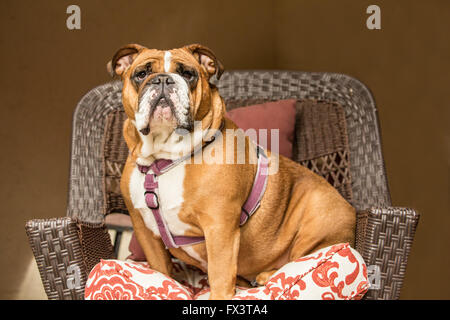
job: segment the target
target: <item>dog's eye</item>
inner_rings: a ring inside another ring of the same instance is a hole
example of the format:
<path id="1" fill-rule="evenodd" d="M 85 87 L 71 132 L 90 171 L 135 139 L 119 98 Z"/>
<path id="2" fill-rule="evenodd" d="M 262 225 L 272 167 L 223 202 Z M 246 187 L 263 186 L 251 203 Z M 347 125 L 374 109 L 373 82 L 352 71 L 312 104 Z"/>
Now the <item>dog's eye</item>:
<path id="1" fill-rule="evenodd" d="M 183 65 L 182 67 L 181 64 L 178 68 L 177 72 L 184 78 L 187 80 L 191 80 L 194 76 L 195 78 L 195 73 L 192 71 L 188 69 L 185 69 Z"/>
<path id="2" fill-rule="evenodd" d="M 182 72 L 182 76 L 188 80 L 192 79 L 194 76 L 193 72 L 188 70 L 185 70 Z"/>
<path id="3" fill-rule="evenodd" d="M 193 69 L 188 68 L 181 64 L 180 63 L 177 67 L 176 72 L 187 82 L 188 86 L 192 89 L 194 88 L 197 82 L 198 76 L 197 72 Z"/>
<path id="4" fill-rule="evenodd" d="M 141 71 L 137 73 L 136 74 L 135 76 L 137 80 L 144 80 L 146 78 L 147 74 L 148 73 L 144 70 L 142 71 Z"/>

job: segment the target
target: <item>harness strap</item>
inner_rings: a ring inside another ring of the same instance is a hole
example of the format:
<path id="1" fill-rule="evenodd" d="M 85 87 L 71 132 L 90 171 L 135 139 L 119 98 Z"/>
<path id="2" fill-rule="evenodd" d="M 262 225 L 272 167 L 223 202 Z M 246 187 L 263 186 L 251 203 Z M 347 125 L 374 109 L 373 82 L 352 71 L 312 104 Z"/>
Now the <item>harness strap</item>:
<path id="1" fill-rule="evenodd" d="M 244 225 L 247 221 L 259 207 L 267 185 L 268 172 L 268 168 L 269 160 L 262 147 L 257 144 L 257 156 L 258 160 L 257 165 L 257 172 L 256 172 L 251 192 L 249 196 L 243 206 L 240 219 L 240 225 Z"/>
<path id="2" fill-rule="evenodd" d="M 157 159 L 149 166 L 144 166 L 138 165 L 139 172 L 146 174 L 144 183 L 145 193 L 145 200 L 148 207 L 152 212 L 158 227 L 162 239 L 167 248 L 177 248 L 180 246 L 191 245 L 203 242 L 205 239 L 204 237 L 182 236 L 173 236 L 170 231 L 162 215 L 159 200 L 159 193 L 158 177 L 168 171 L 168 170 L 181 162 L 178 160 L 174 161 L 167 159 Z M 268 168 L 269 160 L 263 149 L 258 145 L 256 150 L 258 159 L 256 172 L 251 192 L 243 206 L 240 219 L 240 225 L 245 224 L 252 214 L 259 208 L 261 199 L 264 194 L 267 185 L 268 175 Z"/>
<path id="3" fill-rule="evenodd" d="M 157 174 L 150 174 L 146 174 L 144 183 L 145 193 L 145 200 L 148 207 L 152 212 L 158 227 L 160 235 L 167 248 L 168 247 L 177 247 L 177 246 L 161 213 L 160 208 L 159 199 L 158 195 L 159 187 L 157 179 Z"/>

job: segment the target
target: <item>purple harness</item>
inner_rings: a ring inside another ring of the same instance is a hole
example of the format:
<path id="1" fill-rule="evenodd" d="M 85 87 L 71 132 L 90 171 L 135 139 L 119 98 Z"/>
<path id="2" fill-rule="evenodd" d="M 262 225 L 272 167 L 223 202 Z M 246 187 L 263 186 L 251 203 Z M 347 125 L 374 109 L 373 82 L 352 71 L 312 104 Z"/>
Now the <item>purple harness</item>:
<path id="1" fill-rule="evenodd" d="M 171 234 L 161 212 L 158 194 L 158 177 L 177 165 L 180 161 L 174 161 L 166 159 L 157 159 L 149 166 L 144 166 L 138 165 L 140 172 L 146 174 L 144 183 L 145 193 L 145 200 L 148 207 L 152 212 L 155 219 L 162 239 L 167 248 L 177 248 L 181 246 L 191 245 L 203 242 L 206 238 L 202 237 L 182 236 L 175 236 Z M 240 225 L 245 224 L 252 214 L 258 209 L 266 188 L 268 175 L 268 167 L 269 161 L 263 149 L 257 145 L 257 170 L 249 197 L 243 205 L 240 220 Z"/>

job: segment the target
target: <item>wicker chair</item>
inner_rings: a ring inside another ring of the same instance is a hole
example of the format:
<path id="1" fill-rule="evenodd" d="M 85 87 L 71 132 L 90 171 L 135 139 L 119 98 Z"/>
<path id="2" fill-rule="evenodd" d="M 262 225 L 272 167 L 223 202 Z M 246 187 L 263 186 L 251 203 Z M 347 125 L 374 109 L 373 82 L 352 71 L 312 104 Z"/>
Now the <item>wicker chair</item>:
<path id="1" fill-rule="evenodd" d="M 356 247 L 368 264 L 373 285 L 364 299 L 398 299 L 402 285 L 419 215 L 412 209 L 391 207 L 391 202 L 382 154 L 377 112 L 374 101 L 368 89 L 359 81 L 342 74 L 277 71 L 232 71 L 224 73 L 217 85 L 229 109 L 258 102 L 295 98 L 299 100 L 296 123 L 296 135 L 294 143 L 294 159 L 328 179 L 357 210 Z M 114 250 L 104 221 L 107 214 L 114 213 L 127 213 L 120 192 L 118 183 L 128 151 L 122 137 L 122 123 L 126 116 L 122 110 L 121 97 L 121 83 L 116 81 L 95 88 L 83 97 L 74 112 L 68 205 L 66 217 L 41 220 L 31 220 L 26 223 L 26 231 L 49 299 L 83 299 L 86 280 L 89 272 L 100 259 L 114 258 Z M 320 142 L 313 133 L 328 131 L 315 129 L 310 126 L 321 126 L 320 120 L 329 121 L 337 117 L 344 125 L 344 139 L 336 139 L 332 130 Z M 309 102 L 322 101 L 328 103 L 325 109 L 307 107 Z M 326 108 L 329 117 L 321 117 Z"/>

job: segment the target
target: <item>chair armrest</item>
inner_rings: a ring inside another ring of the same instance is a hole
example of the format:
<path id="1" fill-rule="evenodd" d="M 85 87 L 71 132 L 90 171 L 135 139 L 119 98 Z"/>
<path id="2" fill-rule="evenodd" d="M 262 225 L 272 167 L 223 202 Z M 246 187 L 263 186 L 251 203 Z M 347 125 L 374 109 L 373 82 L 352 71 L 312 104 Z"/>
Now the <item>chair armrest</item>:
<path id="1" fill-rule="evenodd" d="M 419 218 L 419 214 L 415 211 L 408 208 L 390 207 L 374 207 L 357 213 L 356 248 L 360 253 L 364 259 L 368 268 L 369 280 L 371 280 L 371 287 L 363 299 L 377 300 L 386 299 L 398 299 L 405 275 L 408 257 L 410 252 Z"/>
<path id="2" fill-rule="evenodd" d="M 50 300 L 63 299 L 71 299 L 78 300 L 84 298 L 84 290 L 88 274 L 92 268 L 101 258 L 106 259 L 113 258 L 113 252 L 111 242 L 104 224 L 87 224 L 67 217 L 62 218 L 38 219 L 28 221 L 25 226 L 27 236 L 37 263 L 46 294 Z"/>

